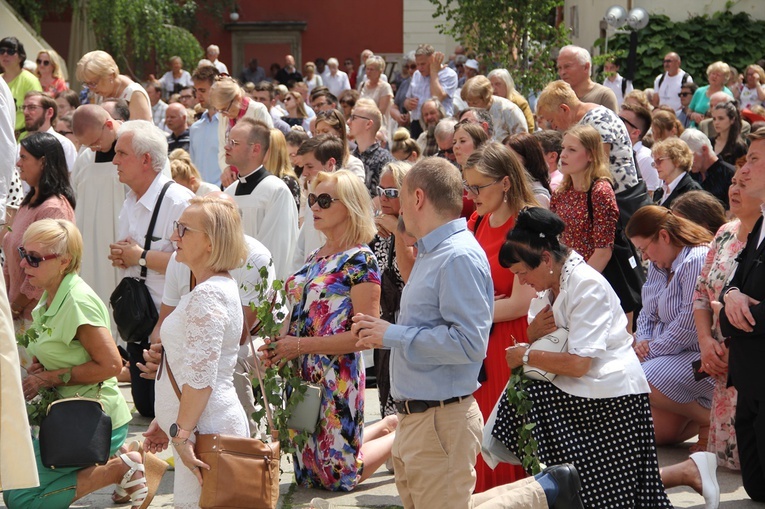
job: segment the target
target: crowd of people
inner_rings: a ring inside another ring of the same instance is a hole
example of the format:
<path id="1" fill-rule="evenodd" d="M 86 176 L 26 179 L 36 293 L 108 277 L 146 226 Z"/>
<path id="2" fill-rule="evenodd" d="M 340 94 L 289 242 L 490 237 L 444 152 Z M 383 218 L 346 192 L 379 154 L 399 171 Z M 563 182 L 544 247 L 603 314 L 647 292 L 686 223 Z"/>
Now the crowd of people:
<path id="1" fill-rule="evenodd" d="M 0 188 L 4 292 L 10 314 L 5 329 L 31 339 L 28 347 L 2 346 L 20 359 L 11 372 L 23 374 L 20 384 L 3 381 L 3 388 L 33 402 L 42 389 L 100 398 L 112 421 L 111 460 L 100 467 L 50 469 L 41 464 L 38 439 L 28 432 L 16 443 L 30 475 L 13 479 L 2 463 L 3 497 L 9 508 L 63 507 L 97 489 L 115 484 L 113 499 L 142 509 L 149 506 L 165 467 L 154 454 L 171 447 L 175 460 L 175 508 L 197 508 L 204 464 L 194 452 L 195 432 L 250 436 L 262 434 L 262 423 L 254 421 L 253 368 L 296 361 L 301 378 L 323 387 L 317 430 L 294 453 L 295 479 L 303 487 L 349 492 L 384 465 L 393 471 L 404 507 L 557 508 L 672 507 L 664 489 L 686 484 L 703 496 L 708 509 L 719 507 L 716 466 L 739 470 L 749 497 L 763 502 L 765 435 L 758 426 L 761 377 L 756 363 L 762 337 L 762 202 L 765 196 L 765 78 L 761 62 L 747 67 L 743 76 L 723 61 L 710 63 L 702 88 L 681 67 L 680 55 L 667 53 L 652 88 L 640 90 L 619 74 L 618 61 L 606 63 L 604 84 L 592 80 L 592 59 L 586 49 L 568 45 L 557 52 L 558 79 L 526 98 L 516 89 L 511 70 L 495 68 L 459 46 L 450 58 L 425 43 L 404 57 L 394 73 L 380 56 L 365 50 L 355 71 L 353 59 L 319 58 L 299 65 L 290 54 L 267 74 L 253 58 L 234 79 L 213 44 L 193 70 L 174 56 L 165 75 L 139 82 L 122 73 L 113 57 L 104 51 L 89 51 L 76 64 L 81 90 L 69 90 L 55 50 L 40 51 L 32 64 L 17 38 L 0 39 Z M 257 319 L 258 287 L 282 279 L 291 310 L 277 337 L 257 338 L 255 351 L 246 340 Z M 144 283 L 157 324 L 138 335 L 105 305 L 131 277 Z M 553 379 L 528 382 L 529 413 L 521 414 L 507 393 L 511 373 L 534 368 Z M 116 385 L 129 382 L 136 412 L 152 419 L 142 446 L 126 442 L 130 412 Z M 659 470 L 656 447 L 697 437 L 688 460 Z M 548 466 L 535 476 L 522 468 L 519 436 L 531 420 L 538 461 Z M 364 423 L 368 375 L 375 377 L 382 420 Z M 545 351 L 533 345 L 562 330 L 568 337 L 563 351 Z M 490 442 L 516 460 L 499 463 Z"/>

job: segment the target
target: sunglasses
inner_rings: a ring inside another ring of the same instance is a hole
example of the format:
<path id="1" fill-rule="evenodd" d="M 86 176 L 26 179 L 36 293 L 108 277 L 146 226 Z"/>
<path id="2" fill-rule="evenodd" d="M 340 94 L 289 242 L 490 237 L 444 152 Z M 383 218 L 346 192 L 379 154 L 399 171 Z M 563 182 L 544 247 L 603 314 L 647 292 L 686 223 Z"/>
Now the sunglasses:
<path id="1" fill-rule="evenodd" d="M 41 65 L 43 66 L 47 66 L 51 64 L 50 60 L 44 60 L 38 59 L 37 58 L 36 63 L 39 67 Z"/>
<path id="2" fill-rule="evenodd" d="M 391 199 L 398 198 L 400 193 L 399 189 L 393 188 L 383 188 L 377 185 L 377 192 L 379 196 L 384 197 Z"/>
<path id="3" fill-rule="evenodd" d="M 453 148 L 449 148 L 447 149 L 443 149 L 439 150 L 436 154 L 437 157 L 445 158 L 447 155 L 451 155 L 455 154 Z"/>
<path id="4" fill-rule="evenodd" d="M 40 262 L 57 258 L 60 256 L 57 254 L 52 254 L 43 256 L 39 256 L 28 254 L 22 246 L 18 247 L 18 252 L 21 258 L 26 260 L 29 265 L 34 268 L 38 268 L 40 263 Z"/>
<path id="5" fill-rule="evenodd" d="M 625 118 L 620 116 L 619 118 L 625 123 L 630 126 L 634 129 L 639 129 L 635 124 Z"/>
<path id="6" fill-rule="evenodd" d="M 334 201 L 341 201 L 337 198 L 332 198 L 328 193 L 323 193 L 318 196 L 312 193 L 310 193 L 307 198 L 308 204 L 310 208 L 317 203 L 321 209 L 329 209 Z"/>
<path id="7" fill-rule="evenodd" d="M 17 50 L 16 49 L 8 48 L 0 48 L 0 55 L 4 55 L 7 54 L 11 56 L 13 56 L 17 54 Z"/>
<path id="8" fill-rule="evenodd" d="M 173 225 L 175 230 L 180 238 L 183 238 L 186 232 L 189 231 L 201 232 L 201 230 L 191 228 L 177 221 L 174 221 Z"/>
<path id="9" fill-rule="evenodd" d="M 680 97 L 684 97 L 691 96 L 694 94 L 690 92 L 680 92 L 682 93 L 678 93 L 679 98 Z"/>

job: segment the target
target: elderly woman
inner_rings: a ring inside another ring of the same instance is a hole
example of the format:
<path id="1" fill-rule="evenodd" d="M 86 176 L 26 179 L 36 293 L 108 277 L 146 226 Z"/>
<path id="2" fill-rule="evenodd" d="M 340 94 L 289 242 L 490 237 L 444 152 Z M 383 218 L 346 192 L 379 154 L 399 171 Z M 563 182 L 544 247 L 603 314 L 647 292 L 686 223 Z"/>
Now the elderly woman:
<path id="1" fill-rule="evenodd" d="M 710 139 L 714 147 L 714 151 L 721 160 L 735 167 L 737 159 L 747 155 L 747 145 L 740 135 L 742 127 L 741 117 L 738 109 L 733 101 L 718 103 L 712 110 L 711 114 L 712 118 L 712 122 L 716 132 L 716 136 Z"/>
<path id="2" fill-rule="evenodd" d="M 142 86 L 126 76 L 119 73 L 119 69 L 112 56 L 103 51 L 97 50 L 85 54 L 77 64 L 76 76 L 79 81 L 86 85 L 91 92 L 104 98 L 121 98 L 128 102 L 131 120 L 143 120 L 152 121 L 152 113 L 150 100 L 148 94 Z"/>
<path id="3" fill-rule="evenodd" d="M 678 217 L 666 208 L 652 205 L 641 208 L 633 215 L 626 227 L 626 234 L 641 253 L 644 260 L 650 260 L 647 281 L 642 290 L 643 309 L 638 317 L 634 349 L 641 361 L 651 389 L 650 397 L 657 445 L 679 443 L 699 433 L 699 450 L 705 450 L 714 380 L 710 378 L 698 381 L 694 377 L 692 363 L 699 360 L 701 355 L 696 329 L 694 325 L 692 304 L 697 279 L 704 263 L 712 236 L 706 229 L 688 220 Z"/>
<path id="4" fill-rule="evenodd" d="M 550 123 L 553 129 L 564 132 L 575 124 L 588 124 L 593 126 L 601 135 L 606 158 L 610 163 L 610 170 L 614 184 L 614 190 L 617 196 L 624 191 L 632 188 L 638 184 L 638 176 L 635 166 L 632 144 L 624 122 L 610 109 L 594 103 L 585 103 L 579 100 L 570 85 L 559 79 L 547 85 L 540 95 L 537 104 L 537 115 L 539 119 Z"/>
<path id="5" fill-rule="evenodd" d="M 175 461 L 174 498 L 175 507 L 198 507 L 202 481 L 200 469 L 208 467 L 194 453 L 194 431 L 204 434 L 217 433 L 249 438 L 248 419 L 234 389 L 233 378 L 242 331 L 243 313 L 237 283 L 228 272 L 241 266 L 248 255 L 239 213 L 234 203 L 214 198 L 196 197 L 192 200 L 177 222 L 171 240 L 176 243 L 176 260 L 190 267 L 196 282 L 191 292 L 183 296 L 178 304 L 162 323 L 160 332 L 164 349 L 164 372 L 157 375 L 155 407 L 156 417 L 147 430 L 144 447 L 150 450 L 162 450 L 172 444 Z"/>
<path id="6" fill-rule="evenodd" d="M 221 181 L 224 188 L 233 183 L 238 171 L 225 163 L 225 148 L 230 130 L 241 118 L 246 117 L 263 122 L 269 127 L 273 127 L 273 121 L 267 109 L 263 104 L 248 97 L 245 92 L 234 79 L 229 76 L 218 76 L 210 89 L 210 104 L 221 115 L 218 124 L 218 136 L 219 146 L 218 155 L 219 165 L 222 172 Z"/>
<path id="7" fill-rule="evenodd" d="M 747 242 L 747 238 L 761 214 L 761 202 L 744 192 L 739 170 L 734 176 L 729 191 L 730 211 L 737 219 L 721 227 L 713 241 L 697 282 L 693 305 L 693 313 L 701 354 L 701 370 L 713 376 L 715 381 L 707 449 L 716 455 L 718 465 L 740 471 L 737 442 L 734 428 L 737 393 L 735 388 L 727 385 L 728 367 L 728 352 L 727 341 L 720 331 L 716 315 L 712 306 L 731 277 L 736 266 L 735 259 Z"/>
<path id="8" fill-rule="evenodd" d="M 740 97 L 740 103 L 741 109 L 751 109 L 758 106 L 765 106 L 765 70 L 757 64 L 753 64 L 746 67 L 744 78 L 744 83 L 741 90 Z"/>
<path id="9" fill-rule="evenodd" d="M 32 90 L 42 90 L 39 80 L 35 75 L 23 68 L 24 61 L 26 60 L 26 55 L 23 44 L 15 37 L 5 37 L 0 42 L 0 66 L 4 70 L 2 76 L 11 91 L 16 103 L 15 129 L 17 133 L 25 130 L 25 123 L 22 107 L 26 93 Z"/>
<path id="10" fill-rule="evenodd" d="M 492 70 L 488 75 L 488 78 L 491 83 L 493 90 L 493 95 L 506 98 L 513 102 L 517 106 L 521 109 L 527 122 L 529 132 L 535 132 L 535 127 L 534 114 L 526 98 L 516 90 L 514 81 L 508 70 L 500 68 Z"/>
<path id="11" fill-rule="evenodd" d="M 60 143 L 53 135 L 46 133 L 37 133 L 23 139 L 20 143 L 18 163 L 19 176 L 30 188 L 14 217 L 3 240 L 3 249 L 6 259 L 3 269 L 13 316 L 15 320 L 30 320 L 32 311 L 43 292 L 41 288 L 32 285 L 20 265 L 21 260 L 18 249 L 22 244 L 22 237 L 29 226 L 36 221 L 47 218 L 73 220 L 75 202 L 74 193 L 69 181 L 69 175 L 63 150 Z"/>
<path id="12" fill-rule="evenodd" d="M 519 453 L 517 439 L 519 425 L 534 422 L 532 434 L 539 444 L 539 460 L 548 465 L 569 462 L 575 464 L 581 478 L 581 495 L 585 507 L 610 508 L 641 507 L 671 508 L 660 479 L 648 397 L 649 387 L 632 346 L 632 336 L 626 331 L 627 322 L 618 298 L 607 281 L 575 252 L 557 241 L 566 226 L 559 217 L 545 209 L 531 208 L 520 212 L 515 224 L 499 254 L 500 263 L 511 270 L 522 284 L 530 285 L 538 293 L 529 310 L 529 342 L 560 327 L 568 329 L 568 348 L 566 352 L 555 353 L 529 349 L 527 344 L 512 346 L 507 350 L 506 359 L 510 369 L 529 366 L 556 374 L 552 382 L 534 381 L 527 390 L 532 407 L 524 417 L 518 416 L 505 397 L 501 399 L 493 435 L 515 453 Z"/>
<path id="13" fill-rule="evenodd" d="M 694 94 L 689 106 L 690 118 L 694 122 L 693 127 L 698 126 L 708 115 L 710 107 L 710 98 L 714 93 L 722 91 L 733 98 L 733 94 L 725 84 L 728 80 L 731 73 L 730 67 L 726 62 L 718 61 L 709 65 L 706 71 L 709 84 L 698 88 Z"/>
<path id="14" fill-rule="evenodd" d="M 485 252 L 489 261 L 494 289 L 494 304 L 493 321 L 480 387 L 474 394 L 484 419 L 488 418 L 497 400 L 504 390 L 510 373 L 504 355 L 506 348 L 526 339 L 527 314 L 530 302 L 534 295 L 533 289 L 523 286 L 518 278 L 500 266 L 498 255 L 508 233 L 514 226 L 519 212 L 526 207 L 538 205 L 519 159 L 509 149 L 497 142 L 488 142 L 469 156 L 463 171 L 464 185 L 468 197 L 476 203 L 476 209 L 468 222 L 468 226 Z M 492 470 L 479 456 L 476 466 L 477 481 L 475 492 L 481 492 L 526 477 L 522 468 L 504 465 Z"/>
<path id="15" fill-rule="evenodd" d="M 78 275 L 82 254 L 82 237 L 72 222 L 64 220 L 44 219 L 29 226 L 17 251 L 22 257 L 21 266 L 30 284 L 42 290 L 42 298 L 33 311 L 33 327 L 38 333 L 37 339 L 30 342 L 29 349 L 34 361 L 22 385 L 26 400 L 32 400 L 41 389 L 54 389 L 62 399 L 79 396 L 99 399 L 112 422 L 110 454 L 114 455 L 126 440 L 131 414 L 126 402 L 118 388 L 116 377 L 122 366 L 119 353 L 110 332 L 110 318 L 106 307 L 96 294 Z M 110 460 L 106 465 L 83 468 L 47 468 L 42 465 L 38 439 L 33 441 L 40 485 L 36 488 L 3 491 L 3 497 L 8 509 L 67 509 L 73 502 L 98 489 L 117 483 L 129 493 L 132 507 L 142 509 L 149 506 L 167 464 L 148 454 L 144 460 L 139 452 L 129 452 Z M 164 469 L 152 468 L 144 474 L 145 464 L 151 459 L 152 467 L 164 464 Z"/>
<path id="16" fill-rule="evenodd" d="M 522 110 L 508 99 L 493 94 L 492 83 L 484 76 L 476 76 L 467 80 L 461 91 L 461 98 L 471 107 L 487 110 L 492 116 L 494 132 L 493 139 L 500 142 L 510 135 L 522 132 L 528 132 L 528 125 Z"/>
<path id="17" fill-rule="evenodd" d="M 52 96 L 68 88 L 59 66 L 60 58 L 58 54 L 53 49 L 46 49 L 39 52 L 36 59 L 36 75 L 40 81 L 43 91 Z"/>
<path id="18" fill-rule="evenodd" d="M 184 88 L 194 86 L 190 73 L 183 69 L 183 60 L 178 56 L 174 56 L 169 59 L 170 70 L 165 73 L 159 80 L 160 83 L 164 92 L 164 96 L 167 97 L 175 93 L 179 93 Z"/>
<path id="19" fill-rule="evenodd" d="M 372 99 L 377 105 L 383 116 L 383 121 L 382 125 L 387 129 L 390 125 L 390 110 L 393 100 L 394 94 L 390 84 L 380 78 L 385 70 L 385 62 L 383 58 L 379 56 L 371 56 L 365 63 L 365 69 L 366 79 L 362 85 L 360 91 L 360 97 Z"/>
<path id="20" fill-rule="evenodd" d="M 678 138 L 672 137 L 654 144 L 652 148 L 653 165 L 663 183 L 662 188 L 656 190 L 653 197 L 654 203 L 670 208 L 674 199 L 691 190 L 702 190 L 701 185 L 693 179 L 689 173 L 693 163 L 693 153 L 687 144 Z"/>
<path id="21" fill-rule="evenodd" d="M 294 454 L 294 471 L 299 485 L 337 491 L 350 491 L 360 482 L 372 475 L 389 457 L 393 439 L 391 432 L 396 422 L 394 417 L 388 417 L 378 429 L 364 429 L 364 394 L 365 374 L 351 329 L 351 317 L 358 312 L 379 317 L 380 301 L 380 280 L 377 261 L 367 244 L 377 232 L 372 219 L 371 199 L 363 183 L 352 173 L 343 170 L 333 173 L 320 172 L 314 180 L 313 192 L 307 198 L 313 214 L 315 227 L 325 235 L 326 243 L 308 257 L 307 264 L 285 281 L 288 295 L 294 306 L 286 334 L 261 348 L 266 364 L 271 365 L 297 358 L 303 379 L 323 385 L 320 418 L 315 432 Z"/>
<path id="22" fill-rule="evenodd" d="M 377 233 L 370 244 L 380 267 L 381 291 L 381 318 L 391 323 L 396 323 L 400 307 L 401 292 L 414 264 L 415 259 L 411 240 L 399 227 L 400 202 L 399 195 L 404 177 L 411 167 L 410 162 L 390 162 L 385 166 L 381 175 L 378 190 L 380 205 L 380 214 L 375 216 L 374 220 L 377 227 Z M 396 414 L 394 403 L 390 394 L 389 349 L 374 349 L 374 362 L 381 412 L 383 416 Z"/>

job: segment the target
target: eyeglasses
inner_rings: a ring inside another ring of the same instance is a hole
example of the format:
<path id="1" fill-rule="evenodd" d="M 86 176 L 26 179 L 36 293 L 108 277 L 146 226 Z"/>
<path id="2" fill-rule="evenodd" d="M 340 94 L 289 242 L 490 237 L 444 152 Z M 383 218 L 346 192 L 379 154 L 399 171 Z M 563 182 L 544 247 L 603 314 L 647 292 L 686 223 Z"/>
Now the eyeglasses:
<path id="1" fill-rule="evenodd" d="M 13 56 L 17 54 L 17 50 L 16 49 L 8 48 L 0 48 L 0 55 L 4 55 L 7 54 L 11 56 Z"/>
<path id="2" fill-rule="evenodd" d="M 475 195 L 479 195 L 481 189 L 489 187 L 494 185 L 500 182 L 503 178 L 497 178 L 494 182 L 480 186 L 470 185 L 467 184 L 466 181 L 463 181 L 463 189 Z"/>
<path id="3" fill-rule="evenodd" d="M 51 62 L 48 60 L 44 60 L 38 59 L 37 58 L 36 63 L 38 66 L 43 65 L 41 66 L 46 66 L 50 65 Z"/>
<path id="4" fill-rule="evenodd" d="M 189 231 L 201 232 L 202 230 L 191 228 L 177 221 L 174 221 L 173 225 L 174 229 L 178 234 L 179 237 L 182 238 L 184 237 L 186 232 Z"/>
<path id="5" fill-rule="evenodd" d="M 659 165 L 660 165 L 662 161 L 669 159 L 669 157 L 660 157 L 658 158 L 654 158 L 653 162 L 651 164 L 652 167 L 655 168 Z"/>
<path id="6" fill-rule="evenodd" d="M 391 199 L 398 198 L 400 193 L 399 189 L 393 188 L 383 188 L 377 185 L 377 192 L 380 197 L 385 197 Z"/>
<path id="7" fill-rule="evenodd" d="M 325 107 L 328 103 L 325 101 L 316 101 L 312 106 L 314 110 L 319 109 Z"/>
<path id="8" fill-rule="evenodd" d="M 349 121 L 352 121 L 356 119 L 363 119 L 368 121 L 372 121 L 371 120 L 370 118 L 354 114 L 351 114 L 349 117 Z"/>
<path id="9" fill-rule="evenodd" d="M 253 145 L 256 143 L 243 142 L 236 140 L 232 139 L 227 136 L 225 140 L 225 142 L 224 146 L 230 146 L 228 145 L 235 147 L 242 145 Z"/>
<path id="10" fill-rule="evenodd" d="M 33 110 L 39 109 L 43 109 L 43 107 L 39 105 L 29 104 L 31 105 L 23 105 L 22 107 L 22 111 Z"/>
<path id="11" fill-rule="evenodd" d="M 18 246 L 18 252 L 21 258 L 26 260 L 29 265 L 34 268 L 38 268 L 40 263 L 40 262 L 57 258 L 60 256 L 57 254 L 53 254 L 42 256 L 33 255 L 26 252 L 25 247 Z"/>
<path id="12" fill-rule="evenodd" d="M 233 104 L 236 98 L 233 98 L 225 109 L 217 109 L 217 112 L 220 113 L 224 114 L 228 112 Z"/>
<path id="13" fill-rule="evenodd" d="M 192 95 L 180 95 L 180 98 L 183 99 L 192 99 L 195 97 Z"/>
<path id="14" fill-rule="evenodd" d="M 318 196 L 312 193 L 310 193 L 307 198 L 308 204 L 310 208 L 317 203 L 321 209 L 329 209 L 334 201 L 340 201 L 339 198 L 332 198 L 328 193 L 323 193 Z"/>
<path id="15" fill-rule="evenodd" d="M 646 256 L 647 251 L 652 244 L 657 240 L 657 236 L 653 236 L 646 246 L 641 248 L 642 247 L 635 246 L 638 253 L 641 258 L 645 258 Z"/>
<path id="16" fill-rule="evenodd" d="M 620 116 L 619 118 L 625 123 L 630 126 L 634 129 L 639 129 L 635 124 L 625 118 Z"/>
<path id="17" fill-rule="evenodd" d="M 92 89 L 96 87 L 98 84 L 100 80 L 101 79 L 97 79 L 94 81 L 85 81 L 83 84 L 89 88 L 87 89 Z"/>

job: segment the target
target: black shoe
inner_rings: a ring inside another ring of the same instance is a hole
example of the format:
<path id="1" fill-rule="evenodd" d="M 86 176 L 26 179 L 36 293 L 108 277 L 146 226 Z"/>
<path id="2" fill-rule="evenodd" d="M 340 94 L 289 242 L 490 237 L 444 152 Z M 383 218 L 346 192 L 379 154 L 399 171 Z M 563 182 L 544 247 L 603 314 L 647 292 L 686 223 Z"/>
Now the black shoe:
<path id="1" fill-rule="evenodd" d="M 581 487 L 581 482 L 576 468 L 571 464 L 562 464 L 546 468 L 542 473 L 550 476 L 558 483 L 558 495 L 554 503 L 550 509 L 585 509 L 579 494 Z"/>

